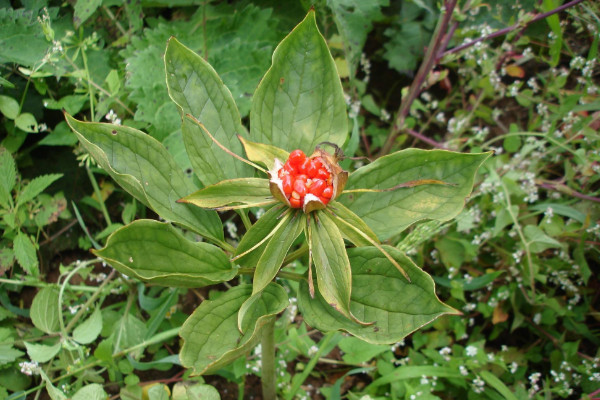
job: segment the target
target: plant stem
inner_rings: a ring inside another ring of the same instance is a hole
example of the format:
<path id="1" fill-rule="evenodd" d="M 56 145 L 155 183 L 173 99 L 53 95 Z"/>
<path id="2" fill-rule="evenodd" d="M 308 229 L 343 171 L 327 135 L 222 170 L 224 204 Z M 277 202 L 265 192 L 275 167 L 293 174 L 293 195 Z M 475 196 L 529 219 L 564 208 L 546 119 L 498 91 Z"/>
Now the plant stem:
<path id="1" fill-rule="evenodd" d="M 99 204 L 104 217 L 108 225 L 112 225 L 110 217 L 103 199 L 102 194 L 99 187 L 96 179 L 89 167 L 86 166 L 86 170 Z"/>
<path id="2" fill-rule="evenodd" d="M 111 282 L 116 272 L 114 268 L 107 277 L 97 289 L 95 293 L 90 297 L 73 318 L 65 328 L 68 334 L 77 322 L 85 313 L 88 309 L 91 304 L 102 294 L 104 288 L 107 284 Z"/>
<path id="3" fill-rule="evenodd" d="M 458 0 L 448 0 L 444 2 L 444 13 L 439 20 L 434 33 L 428 46 L 427 51 L 416 75 L 405 98 L 403 98 L 397 115 L 396 120 L 388 137 L 380 152 L 380 155 L 388 154 L 392 148 L 395 141 L 399 134 L 405 130 L 405 120 L 410 110 L 411 105 L 420 93 L 423 83 L 434 66 L 438 54 L 450 21 L 452 17 L 453 12 Z M 414 131 L 408 131 L 409 134 L 413 135 Z M 423 137 L 414 136 L 420 139 Z M 443 146 L 438 143 L 438 147 Z"/>
<path id="4" fill-rule="evenodd" d="M 275 323 L 276 319 L 272 317 L 271 321 L 264 326 L 261 341 L 261 357 L 262 373 L 261 375 L 262 389 L 263 400 L 276 400 L 276 379 L 275 356 Z"/>
<path id="5" fill-rule="evenodd" d="M 84 48 L 81 48 L 81 53 L 84 66 L 88 83 L 89 96 L 90 106 L 90 117 L 92 122 L 96 121 L 95 120 L 94 99 L 95 101 L 93 89 L 91 83 L 91 78 L 88 66 L 86 53 Z"/>

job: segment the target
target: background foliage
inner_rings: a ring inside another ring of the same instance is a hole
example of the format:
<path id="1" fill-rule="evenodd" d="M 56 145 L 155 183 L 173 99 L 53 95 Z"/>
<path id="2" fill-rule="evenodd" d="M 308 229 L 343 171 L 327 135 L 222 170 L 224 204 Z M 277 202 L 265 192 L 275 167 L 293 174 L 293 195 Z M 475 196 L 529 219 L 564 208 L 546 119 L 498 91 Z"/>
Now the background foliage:
<path id="1" fill-rule="evenodd" d="M 412 147 L 453 149 L 466 152 L 495 151 L 478 176 L 474 193 L 456 222 L 418 222 L 402 235 L 390 233 L 388 244 L 406 252 L 436 280 L 438 296 L 464 315 L 445 317 L 391 347 L 371 344 L 337 333 L 323 336 L 300 320 L 293 300 L 276 326 L 282 397 L 329 398 L 591 398 L 600 397 L 598 290 L 600 115 L 598 54 L 600 9 L 596 3 L 586 0 L 541 20 L 535 17 L 563 5 L 557 0 L 506 2 L 458 2 L 432 69 L 404 116 L 401 109 L 442 14 L 436 1 L 332 0 L 316 2 L 318 21 L 342 76 L 351 124 L 346 154 L 374 158 L 395 149 Z M 274 47 L 305 15 L 310 2 L 155 0 L 0 1 L 0 105 L 2 137 L 0 159 L 0 398 L 39 397 L 43 388 L 51 398 L 163 398 L 184 399 L 199 395 L 239 399 L 254 391 L 259 379 L 260 347 L 209 377 L 193 378 L 179 366 L 177 333 L 186 317 L 203 300 L 219 301 L 223 287 L 193 290 L 146 287 L 90 257 L 89 249 L 102 247 L 110 233 L 137 217 L 154 217 L 145 206 L 119 189 L 104 169 L 94 164 L 65 123 L 61 109 L 82 120 L 111 122 L 141 129 L 164 144 L 187 176 L 192 172 L 183 148 L 179 114 L 168 93 L 162 56 L 171 35 L 207 59 L 231 91 L 247 128 L 251 95 L 269 66 Z M 244 228 L 235 214 L 221 214 L 227 228 L 225 239 L 234 245 Z M 284 271 L 303 273 L 307 265 L 302 259 L 286 267 Z M 296 293 L 296 284 L 285 279 L 277 281 L 290 293 Z M 345 160 L 348 169 L 369 161 Z M 494 36 L 472 45 L 474 38 Z"/>

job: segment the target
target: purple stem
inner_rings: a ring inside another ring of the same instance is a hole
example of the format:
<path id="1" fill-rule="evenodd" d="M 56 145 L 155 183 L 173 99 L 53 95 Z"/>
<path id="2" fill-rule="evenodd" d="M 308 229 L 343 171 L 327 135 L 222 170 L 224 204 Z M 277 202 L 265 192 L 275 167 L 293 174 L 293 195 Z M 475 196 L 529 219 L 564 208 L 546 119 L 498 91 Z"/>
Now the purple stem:
<path id="1" fill-rule="evenodd" d="M 406 132 L 412 136 L 436 148 L 443 149 L 448 149 L 442 144 L 441 144 L 434 140 L 425 136 L 422 134 L 414 130 L 410 129 L 405 129 Z"/>
<path id="2" fill-rule="evenodd" d="M 501 29 L 490 34 L 476 39 L 443 52 L 439 58 L 440 59 L 444 56 L 458 52 L 474 45 L 480 42 L 504 35 L 516 29 L 524 27 L 522 23 L 517 22 L 511 26 Z M 573 0 L 545 13 L 538 14 L 529 21 L 525 23 L 525 26 L 538 21 L 554 14 L 555 14 L 584 1 L 585 0 Z"/>
<path id="3" fill-rule="evenodd" d="M 587 195 L 583 194 L 572 189 L 560 183 L 556 184 L 550 183 L 539 183 L 538 186 L 546 189 L 558 191 L 565 194 L 582 199 L 596 202 L 600 203 L 600 198 Z"/>

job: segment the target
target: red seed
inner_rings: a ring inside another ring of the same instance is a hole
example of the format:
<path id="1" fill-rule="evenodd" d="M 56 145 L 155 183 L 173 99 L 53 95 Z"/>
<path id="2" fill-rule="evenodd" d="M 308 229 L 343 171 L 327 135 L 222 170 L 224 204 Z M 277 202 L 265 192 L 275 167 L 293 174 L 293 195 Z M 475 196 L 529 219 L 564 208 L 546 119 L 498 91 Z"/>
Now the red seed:
<path id="1" fill-rule="evenodd" d="M 310 158 L 310 162 L 307 167 L 306 172 L 307 175 L 312 178 L 317 177 L 317 174 L 320 168 L 322 168 L 322 164 L 320 160 L 316 158 L 312 158 L 311 160 Z"/>
<path id="2" fill-rule="evenodd" d="M 296 179 L 293 184 L 293 191 L 297 193 L 303 198 L 306 193 L 307 189 L 305 184 L 306 182 L 300 179 Z"/>
<path id="3" fill-rule="evenodd" d="M 313 179 L 312 184 L 309 188 L 308 192 L 316 196 L 321 196 L 323 192 L 323 191 L 326 187 L 327 186 L 324 180 L 318 179 Z"/>
<path id="4" fill-rule="evenodd" d="M 320 199 L 322 203 L 326 205 L 331 200 L 328 198 L 326 198 L 322 196 L 320 196 L 319 199 Z"/>
<path id="5" fill-rule="evenodd" d="M 333 188 L 332 186 L 328 186 L 323 190 L 322 195 L 322 196 L 328 199 L 329 199 L 332 197 L 333 193 Z"/>
<path id="6" fill-rule="evenodd" d="M 283 170 L 292 175 L 295 175 L 297 172 L 296 168 L 290 164 L 286 162 L 287 163 L 283 166 Z"/>
<path id="7" fill-rule="evenodd" d="M 317 171 L 316 178 L 326 180 L 330 177 L 330 173 L 325 168 L 321 168 Z"/>
<path id="8" fill-rule="evenodd" d="M 284 175 L 282 179 L 282 185 L 283 191 L 286 196 L 289 196 L 293 190 L 292 177 L 291 175 Z"/>
<path id="9" fill-rule="evenodd" d="M 287 162 L 291 164 L 292 166 L 297 167 L 301 165 L 305 160 L 306 156 L 303 151 L 298 149 L 291 152 L 290 154 Z"/>
<path id="10" fill-rule="evenodd" d="M 292 196 L 289 200 L 292 208 L 301 208 L 302 206 L 302 201 L 293 197 Z"/>

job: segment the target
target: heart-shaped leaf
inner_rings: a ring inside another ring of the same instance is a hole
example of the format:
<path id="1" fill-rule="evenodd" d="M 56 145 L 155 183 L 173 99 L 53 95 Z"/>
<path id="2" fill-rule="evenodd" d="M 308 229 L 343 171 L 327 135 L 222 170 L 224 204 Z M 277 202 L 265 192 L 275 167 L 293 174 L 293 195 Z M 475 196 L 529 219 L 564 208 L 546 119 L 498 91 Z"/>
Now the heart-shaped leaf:
<path id="1" fill-rule="evenodd" d="M 352 290 L 350 310 L 360 320 L 373 322 L 373 325 L 365 326 L 346 318 L 331 308 L 319 292 L 313 300 L 308 293 L 308 284 L 302 281 L 298 294 L 299 306 L 306 321 L 309 325 L 323 331 L 342 330 L 371 343 L 382 344 L 396 343 L 409 334 L 442 315 L 457 312 L 444 304 L 436 297 L 433 279 L 415 265 L 411 260 L 398 250 L 389 246 L 384 246 L 385 250 L 400 264 L 410 277 L 410 284 L 392 263 L 375 247 L 359 247 L 347 250 L 352 268 Z"/>
<path id="2" fill-rule="evenodd" d="M 194 369 L 194 374 L 203 374 L 212 372 L 234 360 L 254 347 L 260 339 L 261 328 L 287 307 L 289 299 L 283 287 L 271 282 L 260 294 L 260 298 L 256 299 L 246 313 L 242 326 L 244 334 L 237 329 L 237 317 L 238 311 L 242 305 L 250 296 L 252 292 L 252 285 L 240 285 L 230 289 L 215 300 L 203 302 L 186 321 L 181 329 L 180 334 L 184 341 L 180 354 L 181 362 L 183 366 Z"/>
<path id="3" fill-rule="evenodd" d="M 193 242 L 187 239 L 170 224 L 149 220 L 138 220 L 114 232 L 107 241 L 106 248 L 93 252 L 104 259 L 120 272 L 144 281 L 165 286 L 192 287 L 200 287 L 230 280 L 236 275 L 236 270 L 232 269 L 228 257 L 222 250 L 215 246 L 204 242 Z"/>
<path id="4" fill-rule="evenodd" d="M 390 189 L 402 183 L 427 179 L 448 183 L 424 185 L 376 193 L 354 193 L 342 196 L 337 199 L 348 207 L 369 225 L 382 241 L 401 232 L 412 223 L 424 219 L 431 219 L 443 221 L 452 219 L 462 210 L 467 196 L 471 193 L 476 172 L 482 163 L 489 157 L 491 153 L 467 154 L 438 150 L 407 149 L 383 157 L 351 174 L 345 188 L 349 190 L 362 188 L 371 189 Z"/>
<path id="5" fill-rule="evenodd" d="M 217 242 L 224 241 L 222 224 L 216 212 L 201 209 L 188 204 L 175 203 L 177 200 L 193 192 L 197 189 L 185 176 L 183 172 L 177 165 L 168 151 L 154 138 L 130 127 L 98 123 L 87 123 L 76 120 L 66 113 L 66 120 L 85 148 L 91 154 L 101 167 L 105 169 L 118 184 L 135 197 L 162 217 L 179 224 Z"/>
<path id="6" fill-rule="evenodd" d="M 231 93 L 213 68 L 201 57 L 172 37 L 168 42 L 165 57 L 165 64 L 167 84 L 170 97 L 177 104 L 183 119 L 182 131 L 184 143 L 195 173 L 205 186 L 224 180 L 252 176 L 254 172 L 250 166 L 226 155 L 201 129 L 197 124 L 185 118 L 185 114 L 191 114 L 204 125 L 217 141 L 238 155 L 243 155 L 242 146 L 236 135 L 247 136 L 246 130 L 242 124 L 239 112 Z"/>
<path id="7" fill-rule="evenodd" d="M 278 45 L 273 54 L 273 63 L 259 85 L 252 99 L 251 120 L 251 137 L 258 142 L 273 145 L 287 150 L 300 149 L 309 155 L 320 142 L 327 141 L 342 146 L 348 134 L 346 108 L 341 84 L 335 64 L 324 39 L 317 28 L 314 10 L 311 10 L 303 21 Z"/>
<path id="8" fill-rule="evenodd" d="M 181 199 L 179 202 L 190 203 L 203 208 L 213 208 L 221 211 L 232 208 L 238 208 L 259 207 L 269 205 L 277 202 L 273 197 L 270 191 L 268 179 L 258 178 L 241 178 L 237 179 L 226 180 L 199 190 Z"/>

